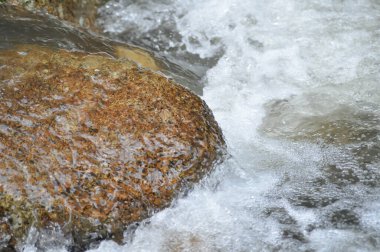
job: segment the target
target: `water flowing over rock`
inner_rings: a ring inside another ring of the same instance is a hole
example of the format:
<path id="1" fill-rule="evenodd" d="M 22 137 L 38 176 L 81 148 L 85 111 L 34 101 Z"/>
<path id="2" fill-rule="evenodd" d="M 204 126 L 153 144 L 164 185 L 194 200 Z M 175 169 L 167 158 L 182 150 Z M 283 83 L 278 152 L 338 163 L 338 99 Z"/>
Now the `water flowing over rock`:
<path id="1" fill-rule="evenodd" d="M 116 58 L 126 58 L 138 63 L 140 65 L 155 71 L 159 71 L 172 78 L 177 82 L 187 87 L 197 94 L 202 94 L 203 87 L 200 82 L 200 77 L 188 70 L 168 60 L 159 54 L 137 46 L 132 46 L 128 44 L 111 40 L 105 37 L 79 29 L 50 15 L 47 15 L 41 12 L 30 12 L 18 6 L 12 6 L 5 4 L 0 5 L 0 49 L 6 49 L 14 47 L 15 45 L 32 44 L 37 44 L 41 46 L 93 53 L 101 53 L 110 55 Z"/>
<path id="2" fill-rule="evenodd" d="M 193 183 L 200 180 L 223 157 L 224 143 L 221 131 L 206 104 L 189 90 L 158 74 L 141 68 L 127 60 L 118 60 L 104 56 L 29 45 L 0 51 L 0 231 L 0 246 L 17 245 L 32 227 L 41 233 L 45 230 L 60 230 L 65 238 L 81 249 L 94 240 L 110 238 L 120 242 L 125 226 L 148 217 L 156 211 L 168 206 L 179 192 L 189 189 Z"/>
<path id="3" fill-rule="evenodd" d="M 217 65 L 206 64 L 204 98 L 212 109 L 228 140 L 231 158 L 219 168 L 208 181 L 210 186 L 193 191 L 187 199 L 153 217 L 149 225 L 138 227 L 131 243 L 121 247 L 104 242 L 97 251 L 195 251 L 380 251 L 380 245 L 380 105 L 379 81 L 380 77 L 380 50 L 379 30 L 380 2 L 371 0 L 348 1 L 311 0 L 267 1 L 215 0 L 197 1 L 189 0 L 175 1 L 161 0 L 151 1 L 111 0 L 101 9 L 99 22 L 107 33 L 124 41 L 141 42 L 175 57 L 182 56 L 192 64 L 195 58 L 185 54 L 194 54 L 203 59 L 216 57 Z"/>
<path id="4" fill-rule="evenodd" d="M 97 11 L 98 7 L 106 1 L 102 0 L 85 0 L 87 1 L 67 0 L 63 1 L 57 0 L 5 0 L 4 2 L 12 5 L 19 6 L 32 11 L 37 10 L 42 10 L 47 12 L 52 15 L 59 17 L 59 18 L 70 22 L 80 27 L 84 28 L 88 28 L 94 31 L 98 30 L 95 24 L 95 20 L 97 15 Z"/>

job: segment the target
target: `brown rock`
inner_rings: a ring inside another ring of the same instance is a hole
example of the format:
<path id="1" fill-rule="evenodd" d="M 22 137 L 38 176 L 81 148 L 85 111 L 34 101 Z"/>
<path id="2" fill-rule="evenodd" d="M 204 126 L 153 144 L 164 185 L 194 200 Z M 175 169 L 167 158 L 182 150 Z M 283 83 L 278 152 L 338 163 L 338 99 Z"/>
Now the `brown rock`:
<path id="1" fill-rule="evenodd" d="M 116 58 L 125 58 L 133 61 L 144 67 L 161 72 L 168 76 L 172 77 L 175 81 L 189 88 L 197 94 L 202 94 L 203 88 L 200 82 L 200 77 L 190 71 L 185 69 L 174 63 L 169 61 L 157 53 L 152 52 L 143 48 L 111 40 L 86 31 L 81 30 L 64 23 L 55 18 L 40 12 L 30 12 L 19 6 L 13 6 L 6 4 L 0 6 L 0 49 L 10 49 L 17 45 L 34 44 L 51 48 L 63 49 L 81 51 L 88 53 L 98 53 L 110 55 Z"/>
<path id="2" fill-rule="evenodd" d="M 13 5 L 20 6 L 29 10 L 42 10 L 63 20 L 68 21 L 80 27 L 93 30 L 94 31 L 99 31 L 95 23 L 98 7 L 107 0 L 84 0 L 86 1 L 78 0 L 16 0 L 2 0 L 6 3 Z"/>
<path id="3" fill-rule="evenodd" d="M 13 240 L 20 242 L 32 225 L 40 230 L 58 226 L 67 237 L 72 237 L 76 246 L 83 246 L 95 240 L 109 238 L 120 240 L 124 228 L 131 223 L 148 217 L 154 212 L 168 206 L 179 192 L 187 189 L 212 169 L 216 162 L 220 161 L 224 151 L 224 142 L 221 132 L 210 111 L 201 99 L 185 88 L 158 74 L 140 68 L 126 60 L 117 60 L 103 56 L 49 49 L 36 46 L 24 46 L 0 52 L 0 229 L 9 231 L 0 248 Z"/>

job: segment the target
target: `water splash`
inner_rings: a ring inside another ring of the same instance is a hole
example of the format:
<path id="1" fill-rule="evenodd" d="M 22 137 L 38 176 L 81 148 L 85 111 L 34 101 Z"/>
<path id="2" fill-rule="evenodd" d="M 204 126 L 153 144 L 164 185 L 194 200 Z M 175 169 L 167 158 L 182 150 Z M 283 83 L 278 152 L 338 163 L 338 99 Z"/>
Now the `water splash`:
<path id="1" fill-rule="evenodd" d="M 197 188 L 186 198 L 178 201 L 173 207 L 155 215 L 150 221 L 138 227 L 131 240 L 123 248 L 104 241 L 98 251 L 252 251 L 308 251 L 312 250 L 325 251 L 377 251 L 380 246 L 379 225 L 376 207 L 380 201 L 379 195 L 380 135 L 379 128 L 380 94 L 378 90 L 380 51 L 378 22 L 380 14 L 380 5 L 375 1 L 272 1 L 196 1 L 122 1 L 112 1 L 102 9 L 100 22 L 108 33 L 115 37 L 148 45 L 173 57 L 180 55 L 182 50 L 201 59 L 216 59 L 217 63 L 197 62 L 203 70 L 205 86 L 203 97 L 212 109 L 225 134 L 232 157 L 230 161 L 220 166 L 218 172 L 209 178 L 205 184 Z"/>

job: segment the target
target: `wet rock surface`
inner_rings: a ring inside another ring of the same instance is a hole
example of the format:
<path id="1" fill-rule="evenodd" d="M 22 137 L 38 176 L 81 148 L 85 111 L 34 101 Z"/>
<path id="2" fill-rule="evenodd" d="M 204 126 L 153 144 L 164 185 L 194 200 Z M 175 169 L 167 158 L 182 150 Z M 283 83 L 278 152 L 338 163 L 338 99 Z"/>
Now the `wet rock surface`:
<path id="1" fill-rule="evenodd" d="M 193 183 L 200 180 L 223 157 L 224 143 L 221 132 L 205 102 L 191 92 L 160 75 L 140 68 L 128 60 L 116 60 L 108 57 L 28 45 L 0 51 L 0 228 L 0 248 L 10 245 L 17 247 L 32 226 L 38 230 L 59 230 L 66 239 L 72 241 L 73 248 L 82 249 L 93 241 L 108 238 L 121 242 L 123 229 L 129 224 L 146 218 L 156 211 L 169 205 L 179 192 L 189 189 Z"/>
<path id="2" fill-rule="evenodd" d="M 318 100 L 314 101 L 312 100 L 308 106 L 304 106 L 304 111 L 296 111 L 298 101 L 305 98 L 291 97 L 290 99 L 276 100 L 267 104 L 267 115 L 264 119 L 261 129 L 264 133 L 270 136 L 277 136 L 298 141 L 305 141 L 316 142 L 321 141 L 326 144 L 330 144 L 338 146 L 361 143 L 361 142 L 376 141 L 380 131 L 380 118 L 378 114 L 369 111 L 370 105 L 366 105 L 367 109 L 363 108 L 359 109 L 354 107 L 344 106 L 337 106 L 333 108 L 326 107 L 320 112 L 316 114 L 313 110 L 317 105 Z M 296 118 L 301 118 L 301 120 L 296 120 Z"/>
<path id="3" fill-rule="evenodd" d="M 6 0 L 2 2 L 9 4 L 22 7 L 28 10 L 40 10 L 45 11 L 50 14 L 72 23 L 80 27 L 90 29 L 96 32 L 98 29 L 95 23 L 97 12 L 98 7 L 106 2 L 105 0 L 88 0 L 84 1 L 78 0 L 67 0 L 63 1 L 57 0 Z"/>
<path id="4" fill-rule="evenodd" d="M 200 77 L 188 70 L 181 67 L 158 54 L 143 48 L 111 40 L 93 33 L 78 29 L 58 19 L 40 12 L 31 12 L 17 6 L 12 6 L 4 4 L 0 6 L 0 49 L 9 49 L 17 45 L 31 44 L 55 48 L 86 52 L 89 53 L 99 53 L 111 56 L 117 58 L 126 58 L 135 62 L 142 66 L 162 73 L 172 78 L 177 82 L 189 88 L 197 94 L 202 94 L 203 87 L 200 81 Z"/>

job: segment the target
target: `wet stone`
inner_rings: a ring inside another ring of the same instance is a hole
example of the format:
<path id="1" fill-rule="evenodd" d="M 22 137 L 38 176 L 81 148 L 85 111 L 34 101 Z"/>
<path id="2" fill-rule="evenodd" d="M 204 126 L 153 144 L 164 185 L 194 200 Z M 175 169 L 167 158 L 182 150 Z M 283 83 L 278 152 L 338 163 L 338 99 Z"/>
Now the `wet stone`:
<path id="1" fill-rule="evenodd" d="M 276 220 L 281 224 L 287 225 L 296 224 L 296 220 L 286 211 L 286 209 L 278 207 L 272 207 L 274 208 L 269 208 L 264 211 L 264 214 L 268 217 L 274 218 Z"/>
<path id="2" fill-rule="evenodd" d="M 97 31 L 98 29 L 95 22 L 97 14 L 98 7 L 106 2 L 105 0 L 88 0 L 84 1 L 70 0 L 60 1 L 62 0 L 4 0 L 4 2 L 13 5 L 19 6 L 26 9 L 34 11 L 37 10 L 42 10 L 61 19 L 71 22 L 76 25 L 80 27 L 87 28 Z"/>
<path id="3" fill-rule="evenodd" d="M 337 210 L 331 213 L 328 218 L 330 223 L 335 227 L 338 228 L 344 228 L 355 227 L 359 225 L 360 221 L 359 217 L 356 213 L 351 210 L 347 209 L 343 209 L 341 210 Z"/>
<path id="4" fill-rule="evenodd" d="M 0 30 L 2 36 L 0 40 L 0 49 L 9 49 L 18 45 L 33 44 L 51 48 L 64 49 L 72 51 L 80 51 L 95 54 L 110 55 L 116 58 L 125 58 L 135 62 L 143 67 L 148 68 L 154 71 L 159 71 L 168 77 L 173 78 L 176 82 L 185 86 L 197 94 L 201 95 L 203 91 L 203 86 L 200 81 L 200 77 L 188 70 L 168 60 L 160 55 L 139 46 L 134 46 L 118 41 L 114 41 L 87 31 L 79 29 L 52 16 L 39 11 L 35 12 L 30 12 L 19 6 L 6 5 L 0 5 Z M 26 52 L 19 51 L 21 55 Z M 63 4 L 69 4 L 65 0 Z"/>
<path id="5" fill-rule="evenodd" d="M 222 159 L 225 147 L 221 131 L 206 104 L 197 96 L 185 88 L 162 76 L 139 67 L 127 60 L 116 60 L 105 56 L 51 49 L 30 45 L 0 52 L 0 225 L 1 230 L 8 230 L 0 238 L 0 248 L 6 248 L 12 241 L 17 247 L 25 239 L 32 225 L 37 231 L 36 244 L 45 244 L 40 235 L 52 232 L 62 232 L 56 236 L 72 241 L 76 251 L 85 248 L 92 242 L 108 238 L 121 242 L 123 237 L 122 232 L 130 224 L 143 220 L 162 208 L 167 207 L 178 194 L 189 189 L 206 174 Z"/>
<path id="6" fill-rule="evenodd" d="M 304 106 L 304 110 L 300 109 L 299 101 L 306 98 L 293 97 L 288 99 L 270 101 L 266 106 L 267 114 L 262 123 L 261 129 L 267 136 L 286 138 L 297 141 L 331 144 L 336 146 L 340 146 L 377 141 L 380 134 L 380 118 L 377 114 L 362 109 L 346 107 L 338 107 L 325 112 L 313 111 L 315 104 Z"/>
<path id="7" fill-rule="evenodd" d="M 295 229 L 286 229 L 282 231 L 282 237 L 285 239 L 291 239 L 296 240 L 303 243 L 307 242 L 307 240 L 305 236 L 299 230 Z"/>

